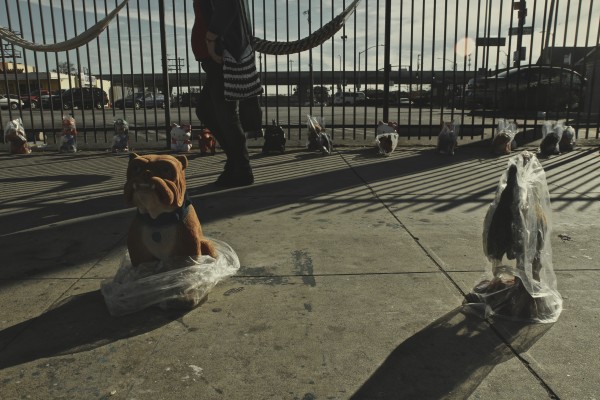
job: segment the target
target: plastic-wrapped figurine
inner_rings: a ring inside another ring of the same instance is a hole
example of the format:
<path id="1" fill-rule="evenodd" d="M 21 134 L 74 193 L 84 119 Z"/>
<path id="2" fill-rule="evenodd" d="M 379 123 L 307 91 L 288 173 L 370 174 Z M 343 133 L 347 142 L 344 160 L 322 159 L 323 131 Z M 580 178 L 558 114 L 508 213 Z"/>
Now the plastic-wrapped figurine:
<path id="1" fill-rule="evenodd" d="M 574 128 L 570 126 L 566 126 L 561 139 L 559 143 L 559 149 L 561 152 L 574 150 L 576 141 L 576 133 Z"/>
<path id="2" fill-rule="evenodd" d="M 191 125 L 183 125 L 181 126 L 175 123 L 171 124 L 171 149 L 176 152 L 189 152 L 192 147 L 192 129 Z"/>
<path id="3" fill-rule="evenodd" d="M 438 136 L 437 148 L 437 152 L 440 154 L 454 155 L 455 149 L 458 146 L 457 139 L 459 131 L 459 124 L 455 123 L 454 121 L 446 122 L 442 119 L 440 120 L 441 126 L 441 130 Z"/>
<path id="4" fill-rule="evenodd" d="M 129 135 L 128 124 L 126 120 L 121 119 L 117 119 L 114 123 L 115 133 L 113 139 L 112 151 L 116 153 L 117 152 L 128 152 L 129 150 L 128 143 L 129 145 Z"/>
<path id="5" fill-rule="evenodd" d="M 508 167 L 501 177 L 496 192 L 495 199 L 490 206 L 485 217 L 483 235 L 483 250 L 491 265 L 491 274 L 477 284 L 465 300 L 473 309 L 481 311 L 483 318 L 494 314 L 516 319 L 540 322 L 555 322 L 562 311 L 562 298 L 557 289 L 556 277 L 553 270 L 550 240 L 551 234 L 551 203 L 545 173 L 535 154 L 524 151 L 508 159 Z"/>
<path id="6" fill-rule="evenodd" d="M 379 154 L 384 155 L 390 155 L 395 149 L 397 147 L 399 135 L 398 136 L 397 130 L 398 124 L 395 122 L 390 122 L 386 123 L 382 121 L 379 121 L 378 124 L 375 141 Z"/>
<path id="7" fill-rule="evenodd" d="M 64 115 L 62 122 L 62 134 L 59 152 L 73 152 L 73 153 L 77 151 L 77 132 L 75 119 L 70 115 Z"/>
<path id="8" fill-rule="evenodd" d="M 285 151 L 286 140 L 285 133 L 282 127 L 277 124 L 275 120 L 272 120 L 272 124 L 265 127 L 264 132 L 264 143 L 262 149 L 262 154 L 267 154 L 271 151 L 277 151 L 283 154 Z"/>
<path id="9" fill-rule="evenodd" d="M 311 151 L 319 151 L 325 154 L 331 154 L 333 144 L 331 139 L 326 132 L 324 126 L 314 117 L 307 115 L 308 138 L 307 149 Z"/>
<path id="10" fill-rule="evenodd" d="M 209 153 L 214 156 L 216 152 L 216 141 L 213 135 L 209 129 L 204 128 L 199 135 L 198 139 L 199 141 L 200 154 L 205 155 Z"/>
<path id="11" fill-rule="evenodd" d="M 31 154 L 31 149 L 29 148 L 25 132 L 21 118 L 17 118 L 13 120 L 8 122 L 5 128 L 4 133 L 4 142 L 10 144 L 9 150 L 10 154 Z"/>
<path id="12" fill-rule="evenodd" d="M 496 132 L 492 141 L 492 152 L 497 155 L 508 155 L 517 148 L 517 145 L 515 139 L 518 129 L 517 125 L 514 121 L 510 121 L 503 119 L 498 120 L 498 126 Z"/>
<path id="13" fill-rule="evenodd" d="M 540 144 L 540 152 L 542 156 L 556 155 L 560 154 L 560 148 L 559 144 L 562 138 L 565 128 L 563 122 L 551 121 L 544 121 L 542 127 L 542 140 Z"/>

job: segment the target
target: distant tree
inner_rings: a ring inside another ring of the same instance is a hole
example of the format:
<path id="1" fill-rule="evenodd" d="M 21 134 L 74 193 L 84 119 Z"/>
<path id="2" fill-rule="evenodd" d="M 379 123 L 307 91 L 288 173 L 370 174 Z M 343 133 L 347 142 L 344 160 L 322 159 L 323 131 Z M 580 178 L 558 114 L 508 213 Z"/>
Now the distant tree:
<path id="1" fill-rule="evenodd" d="M 63 61 L 63 62 L 58 63 L 56 71 L 60 73 L 69 74 L 77 74 L 77 70 L 76 66 L 72 63 L 70 63 L 67 61 Z"/>

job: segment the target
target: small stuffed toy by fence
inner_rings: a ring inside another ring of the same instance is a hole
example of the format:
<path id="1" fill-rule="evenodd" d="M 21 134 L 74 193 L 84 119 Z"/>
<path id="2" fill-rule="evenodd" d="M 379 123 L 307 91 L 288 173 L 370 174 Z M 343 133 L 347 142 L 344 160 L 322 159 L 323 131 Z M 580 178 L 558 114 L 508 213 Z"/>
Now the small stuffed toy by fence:
<path id="1" fill-rule="evenodd" d="M 9 150 L 10 154 L 30 154 L 31 150 L 28 145 L 26 135 L 21 118 L 17 118 L 13 120 L 8 122 L 5 128 L 4 133 L 4 142 L 10 144 Z"/>
<path id="2" fill-rule="evenodd" d="M 121 119 L 117 119 L 114 123 L 115 133 L 113 139 L 112 151 L 116 153 L 117 152 L 128 152 L 129 150 L 128 143 L 129 145 L 129 134 L 128 125 L 127 121 Z"/>
<path id="3" fill-rule="evenodd" d="M 440 154 L 454 155 L 455 149 L 458 145 L 457 140 L 458 135 L 459 127 L 454 121 L 446 122 L 441 118 L 440 120 L 441 130 L 438 136 L 437 148 L 437 152 Z"/>
<path id="4" fill-rule="evenodd" d="M 382 121 L 379 121 L 376 133 L 375 143 L 379 154 L 384 155 L 390 155 L 394 151 L 397 146 L 399 136 L 397 132 L 398 124 L 395 122 L 390 122 L 386 123 Z"/>
<path id="5" fill-rule="evenodd" d="M 566 151 L 570 151 L 575 148 L 576 140 L 576 133 L 574 128 L 570 126 L 566 126 L 561 139 L 559 143 L 559 149 L 561 152 Z"/>
<path id="6" fill-rule="evenodd" d="M 192 147 L 192 134 L 191 136 L 192 129 L 191 125 L 183 125 L 181 126 L 175 123 L 171 124 L 171 149 L 176 152 L 189 152 Z"/>
<path id="7" fill-rule="evenodd" d="M 200 153 L 201 155 L 205 155 L 209 153 L 214 156 L 216 152 L 216 141 L 209 129 L 205 128 L 204 127 L 198 137 Z"/>
<path id="8" fill-rule="evenodd" d="M 70 115 L 64 115 L 62 121 L 62 134 L 59 152 L 77 152 L 77 132 L 75 119 Z"/>
<path id="9" fill-rule="evenodd" d="M 563 122 L 551 121 L 544 121 L 542 127 L 542 140 L 540 144 L 540 154 L 543 156 L 557 155 L 560 154 L 560 144 L 565 128 Z"/>
<path id="10" fill-rule="evenodd" d="M 272 151 L 277 151 L 283 154 L 285 151 L 286 140 L 285 133 L 281 126 L 278 125 L 275 120 L 272 120 L 272 124 L 265 127 L 264 132 L 264 143 L 262 149 L 262 154 L 267 154 Z"/>
<path id="11" fill-rule="evenodd" d="M 311 151 L 319 151 L 323 154 L 331 154 L 333 144 L 331 139 L 328 135 L 323 126 L 323 124 L 318 121 L 317 118 L 307 115 L 308 138 L 307 149 Z"/>
<path id="12" fill-rule="evenodd" d="M 504 119 L 500 119 L 498 123 L 497 129 L 492 141 L 492 150 L 493 154 L 500 155 L 507 155 L 516 149 L 517 145 L 515 140 L 514 140 L 517 133 L 518 128 L 516 123 L 512 121 L 508 121 Z"/>

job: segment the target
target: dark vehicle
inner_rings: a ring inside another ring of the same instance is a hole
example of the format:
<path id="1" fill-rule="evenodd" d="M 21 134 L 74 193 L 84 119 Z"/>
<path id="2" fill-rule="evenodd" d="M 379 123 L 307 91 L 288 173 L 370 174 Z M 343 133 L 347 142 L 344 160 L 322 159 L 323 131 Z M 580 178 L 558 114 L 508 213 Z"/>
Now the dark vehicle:
<path id="1" fill-rule="evenodd" d="M 176 97 L 176 98 L 173 105 L 180 107 L 195 107 L 196 105 L 196 99 L 198 95 L 198 93 L 183 93 Z"/>
<path id="2" fill-rule="evenodd" d="M 108 105 L 109 101 L 106 92 L 100 88 L 90 87 L 92 88 L 74 88 L 65 90 L 61 95 L 55 95 L 51 96 L 48 102 L 48 105 L 42 103 L 43 108 L 61 109 L 68 110 L 76 107 L 81 109 L 88 108 L 92 108 L 101 109 Z"/>
<path id="3" fill-rule="evenodd" d="M 153 94 L 155 93 L 142 93 L 140 92 L 126 97 L 118 100 L 114 102 L 114 108 L 122 109 L 127 108 L 133 108 L 137 109 L 144 108 L 166 108 L 166 103 L 165 96 L 161 93 Z"/>
<path id="4" fill-rule="evenodd" d="M 518 68 L 512 68 L 489 77 L 477 77 L 469 81 L 465 93 L 465 104 L 467 108 L 477 108 L 477 107 L 506 110 L 515 109 L 535 111 L 559 111 L 580 109 L 583 105 L 584 91 L 586 80 L 581 74 L 568 68 L 536 65 L 531 65 Z"/>

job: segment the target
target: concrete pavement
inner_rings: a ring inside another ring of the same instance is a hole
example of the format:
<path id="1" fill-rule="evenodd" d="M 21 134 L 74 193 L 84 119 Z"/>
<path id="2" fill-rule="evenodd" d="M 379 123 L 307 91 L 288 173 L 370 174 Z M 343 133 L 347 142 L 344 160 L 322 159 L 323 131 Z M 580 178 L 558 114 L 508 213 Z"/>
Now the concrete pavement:
<path id="1" fill-rule="evenodd" d="M 600 353 L 600 262 L 599 216 L 600 204 L 599 154 L 597 147 L 588 146 L 542 160 L 547 176 L 553 208 L 553 262 L 565 308 L 557 323 L 533 325 L 500 320 L 482 321 L 461 308 L 463 294 L 470 291 L 488 265 L 481 246 L 483 219 L 509 156 L 490 156 L 488 147 L 475 144 L 459 147 L 454 157 L 436 155 L 429 146 L 401 146 L 389 157 L 380 157 L 372 147 L 341 146 L 330 156 L 309 153 L 301 148 L 289 148 L 285 154 L 260 155 L 260 148 L 251 148 L 256 184 L 244 188 L 216 190 L 211 184 L 223 167 L 224 155 L 200 157 L 196 150 L 189 154 L 188 187 L 206 235 L 229 243 L 239 255 L 241 270 L 214 288 L 205 304 L 187 313 L 149 309 L 127 317 L 110 318 L 99 290 L 101 281 L 113 276 L 125 251 L 126 230 L 133 214 L 122 198 L 127 156 L 92 150 L 71 154 L 36 152 L 29 156 L 0 155 L 0 232 L 3 260 L 0 269 L 0 399 L 236 399 L 600 399 L 598 376 Z M 535 151 L 536 141 L 526 146 Z"/>

